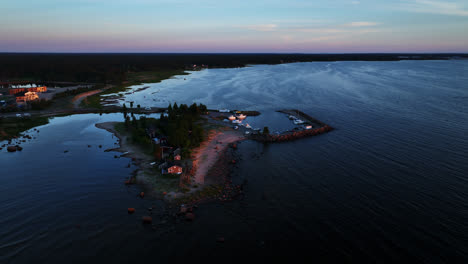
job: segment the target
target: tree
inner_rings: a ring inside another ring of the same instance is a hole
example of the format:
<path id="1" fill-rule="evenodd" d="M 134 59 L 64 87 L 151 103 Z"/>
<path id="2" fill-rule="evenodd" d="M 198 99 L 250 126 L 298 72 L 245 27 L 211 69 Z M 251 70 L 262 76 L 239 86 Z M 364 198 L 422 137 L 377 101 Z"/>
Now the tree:
<path id="1" fill-rule="evenodd" d="M 269 129 L 266 125 L 263 130 L 263 135 L 269 135 L 270 134 Z"/>
<path id="2" fill-rule="evenodd" d="M 153 153 L 156 161 L 157 159 L 158 161 L 161 160 L 162 156 L 160 155 L 162 154 L 160 145 L 159 144 L 155 144 L 154 146 Z"/>
<path id="3" fill-rule="evenodd" d="M 167 108 L 169 115 L 172 111 L 172 107 L 170 103 L 169 102 L 168 110 Z"/>
<path id="4" fill-rule="evenodd" d="M 134 108 L 133 107 L 134 102 L 132 102 L 134 101 L 130 102 L 130 108 Z"/>

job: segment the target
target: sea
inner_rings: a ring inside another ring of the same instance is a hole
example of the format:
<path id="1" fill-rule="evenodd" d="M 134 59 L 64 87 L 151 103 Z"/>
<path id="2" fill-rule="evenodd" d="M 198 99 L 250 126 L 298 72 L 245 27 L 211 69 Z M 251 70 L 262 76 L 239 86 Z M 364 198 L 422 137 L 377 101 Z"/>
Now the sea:
<path id="1" fill-rule="evenodd" d="M 251 126 L 261 128 L 267 125 L 274 134 L 294 127 L 287 116 L 275 111 L 283 109 L 298 109 L 334 127 L 330 133 L 294 141 L 274 144 L 245 141 L 239 144 L 236 155 L 240 158 L 230 174 L 234 183 L 244 183 L 244 195 L 233 201 L 202 203 L 195 210 L 195 221 L 189 222 L 176 218 L 162 201 L 137 196 L 145 187 L 137 185 L 127 186 L 123 183 L 136 168 L 128 158 L 120 157 L 120 153 L 103 151 L 116 146 L 118 140 L 110 133 L 95 127 L 95 123 L 124 120 L 122 114 L 86 114 L 51 118 L 50 123 L 25 132 L 33 138 L 23 143 L 23 152 L 8 153 L 5 147 L 0 153 L 0 263 L 59 263 L 156 261 L 165 262 L 204 257 L 248 257 L 276 258 L 281 256 L 300 257 L 309 261 L 371 262 L 464 263 L 468 262 L 468 60 L 410 61 L 384 62 L 316 62 L 273 65 L 251 65 L 243 68 L 221 69 L 207 69 L 155 83 L 132 86 L 115 104 L 165 107 L 170 103 L 204 103 L 211 109 L 252 110 L 260 111 L 262 115 L 246 119 Z M 143 225 L 140 218 L 147 215 L 153 216 L 153 225 Z M 129 206 L 137 209 L 133 215 L 126 212 Z"/>

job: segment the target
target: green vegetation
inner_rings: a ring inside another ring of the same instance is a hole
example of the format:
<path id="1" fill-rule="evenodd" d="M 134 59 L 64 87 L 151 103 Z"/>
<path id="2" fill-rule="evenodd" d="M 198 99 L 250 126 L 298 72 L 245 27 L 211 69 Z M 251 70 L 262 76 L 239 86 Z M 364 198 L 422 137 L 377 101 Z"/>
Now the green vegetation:
<path id="1" fill-rule="evenodd" d="M 149 183 L 151 186 L 153 190 L 160 192 L 165 192 L 178 191 L 179 187 L 180 177 L 179 175 L 169 174 L 161 174 L 159 169 L 154 168 L 145 173 L 145 182 Z"/>
<path id="2" fill-rule="evenodd" d="M 53 53 L 49 54 L 43 53 L 1 53 L 0 58 L 0 80 L 25 80 L 44 83 L 51 82 L 69 82 L 115 84 L 120 84 L 127 80 L 133 82 L 132 78 L 141 79 L 139 75 L 148 72 L 154 72 L 193 69 L 192 64 L 199 65 L 203 64 L 210 68 L 218 68 L 241 67 L 251 64 L 273 64 L 293 62 L 320 61 L 380 61 L 401 60 L 403 55 L 409 59 L 447 59 L 448 55 L 466 57 L 466 54 L 346 54 L 75 54 Z M 150 74 L 146 74 L 147 80 L 151 81 Z"/>
<path id="3" fill-rule="evenodd" d="M 81 100 L 80 106 L 85 107 L 95 108 L 98 109 L 102 109 L 103 107 L 100 102 L 101 97 L 99 96 L 103 93 L 101 93 L 86 97 L 82 102 Z"/>
<path id="4" fill-rule="evenodd" d="M 100 104 L 100 100 L 102 95 L 119 93 L 124 92 L 130 88 L 127 87 L 134 85 L 138 85 L 145 82 L 148 83 L 156 83 L 169 78 L 176 75 L 182 75 L 189 74 L 182 70 L 157 70 L 153 71 L 136 72 L 128 73 L 128 78 L 126 82 L 118 84 L 113 85 L 109 88 L 98 94 L 93 95 L 88 97 L 82 101 L 81 105 L 85 107 L 89 107 L 101 109 L 102 105 Z M 133 108 L 133 103 L 130 107 Z"/>
<path id="5" fill-rule="evenodd" d="M 126 105 L 123 108 L 125 122 L 117 124 L 114 128 L 120 133 L 129 133 L 129 138 L 133 144 L 136 144 L 142 147 L 146 153 L 154 155 L 155 159 L 160 159 L 160 146 L 152 143 L 152 139 L 148 135 L 147 131 L 151 130 L 160 137 L 166 137 L 169 145 L 175 148 L 181 148 L 182 152 L 181 155 L 185 158 L 189 157 L 191 149 L 200 145 L 204 138 L 204 130 L 199 122 L 201 119 L 200 115 L 207 111 L 206 106 L 201 104 L 197 105 L 193 103 L 190 107 L 184 104 L 178 106 L 176 102 L 174 105 L 169 105 L 168 110 L 168 115 L 162 115 L 160 119 L 148 118 L 144 116 L 137 119 L 132 112 L 129 116 Z"/>
<path id="6" fill-rule="evenodd" d="M 130 140 L 130 143 L 137 145 L 142 148 L 143 152 L 149 155 L 159 155 L 160 150 L 159 147 L 152 143 L 151 138 L 147 134 L 146 129 L 149 127 L 156 126 L 161 122 L 157 119 L 151 118 L 147 118 L 144 116 L 140 117 L 140 119 L 136 119 L 136 118 L 132 112 L 131 116 L 124 112 L 125 122 L 123 123 L 117 123 L 114 127 L 118 133 L 129 135 L 128 140 Z"/>
<path id="7" fill-rule="evenodd" d="M 187 204 L 191 202 L 198 201 L 202 199 L 209 199 L 216 198 L 221 192 L 223 188 L 221 185 L 209 185 L 190 194 L 190 195 L 178 198 L 175 199 L 175 202 L 180 203 Z"/>
<path id="8" fill-rule="evenodd" d="M 201 104 L 197 105 L 194 102 L 190 107 L 184 104 L 178 106 L 176 102 L 174 105 L 168 105 L 168 117 L 162 115 L 160 120 L 161 122 L 160 128 L 162 133 L 168 137 L 169 145 L 182 148 L 182 156 L 187 158 L 190 154 L 190 150 L 195 147 L 198 147 L 204 138 L 204 129 L 198 122 L 202 113 L 205 113 L 207 110 L 206 106 Z"/>
<path id="9" fill-rule="evenodd" d="M 166 79 L 168 79 L 176 75 L 187 75 L 190 73 L 186 73 L 183 69 L 177 70 L 171 70 L 159 69 L 159 70 L 136 72 L 129 73 L 128 76 L 127 80 L 128 82 L 137 84 L 144 83 L 156 83 Z"/>
<path id="10" fill-rule="evenodd" d="M 0 118 L 0 140 L 8 140 L 16 136 L 19 136 L 21 132 L 25 131 L 34 127 L 47 124 L 50 120 L 46 117 L 24 117 L 18 118 Z"/>
<path id="11" fill-rule="evenodd" d="M 40 99 L 42 100 L 37 100 L 30 102 L 31 110 L 43 110 L 48 108 L 54 103 L 50 100 L 48 101 L 44 99 Z"/>

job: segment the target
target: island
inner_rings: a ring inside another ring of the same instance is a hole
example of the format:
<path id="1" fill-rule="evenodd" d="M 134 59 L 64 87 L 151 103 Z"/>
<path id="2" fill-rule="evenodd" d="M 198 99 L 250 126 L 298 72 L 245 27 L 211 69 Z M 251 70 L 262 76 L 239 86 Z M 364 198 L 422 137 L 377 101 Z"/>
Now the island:
<path id="1" fill-rule="evenodd" d="M 270 134 L 268 127 L 254 129 L 247 123 L 243 123 L 247 116 L 259 115 L 259 112 L 222 109 L 218 110 L 210 110 L 203 104 L 195 104 L 190 105 L 174 103 L 162 112 L 159 119 L 143 116 L 139 118 L 124 106 L 123 118 L 124 122 L 108 122 L 95 124 L 97 128 L 104 129 L 114 134 L 118 139 L 119 147 L 104 151 L 114 151 L 122 153 L 118 157 L 127 157 L 139 168 L 123 183 L 127 185 L 140 184 L 143 188 L 142 196 L 149 196 L 177 204 L 193 204 L 203 201 L 212 200 L 229 201 L 243 194 L 243 184 L 233 185 L 230 176 L 231 169 L 238 162 L 235 157 L 235 152 L 240 142 L 244 140 L 255 140 L 267 144 L 317 135 L 331 131 L 332 127 L 297 110 L 279 110 L 287 117 L 298 126 L 291 130 L 276 134 Z"/>

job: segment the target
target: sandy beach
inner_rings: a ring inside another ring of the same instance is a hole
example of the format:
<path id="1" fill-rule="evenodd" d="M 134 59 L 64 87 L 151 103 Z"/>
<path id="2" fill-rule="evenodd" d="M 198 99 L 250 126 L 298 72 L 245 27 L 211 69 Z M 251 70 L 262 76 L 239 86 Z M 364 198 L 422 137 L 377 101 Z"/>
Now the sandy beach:
<path id="1" fill-rule="evenodd" d="M 205 176 L 206 176 L 208 172 L 213 166 L 219 158 L 221 154 L 225 152 L 229 145 L 229 144 L 237 142 L 245 139 L 245 137 L 240 133 L 238 131 L 228 130 L 222 132 L 213 130 L 209 132 L 207 139 L 197 148 L 194 150 L 192 155 L 193 165 L 196 171 L 193 179 L 196 184 L 202 185 L 207 184 L 211 184 L 210 182 L 206 182 Z"/>
<path id="2" fill-rule="evenodd" d="M 102 123 L 94 124 L 98 128 L 103 129 L 113 134 L 118 138 L 119 146 L 118 148 L 109 149 L 105 151 L 114 151 L 116 152 L 127 153 L 120 156 L 122 157 L 126 157 L 130 158 L 142 169 L 151 167 L 150 163 L 153 162 L 153 158 L 143 153 L 142 152 L 139 147 L 132 144 L 128 142 L 126 134 L 125 136 L 117 132 L 114 127 L 118 122 L 106 122 Z"/>
<path id="3" fill-rule="evenodd" d="M 209 131 L 206 139 L 199 147 L 194 149 L 191 157 L 192 163 L 192 173 L 194 173 L 191 179 L 192 186 L 186 186 L 190 189 L 187 193 L 168 191 L 168 195 L 163 198 L 166 200 L 170 200 L 177 197 L 183 197 L 201 189 L 200 187 L 209 185 L 224 179 L 226 175 L 222 173 L 216 175 L 216 179 L 207 180 L 206 176 L 210 170 L 223 156 L 230 144 L 246 139 L 241 132 L 226 128 L 222 131 L 216 130 Z M 115 135 L 119 140 L 119 148 L 105 150 L 126 153 L 120 157 L 129 157 L 139 168 L 136 172 L 136 182 L 143 185 L 147 192 L 153 196 L 161 196 L 161 190 L 156 190 L 154 183 L 149 181 L 145 175 L 145 170 L 154 168 L 150 163 L 154 162 L 154 158 L 143 153 L 139 147 L 128 142 L 126 135 L 121 134 L 115 130 L 114 125 L 120 122 L 107 122 L 95 124 L 97 128 L 103 129 Z"/>

